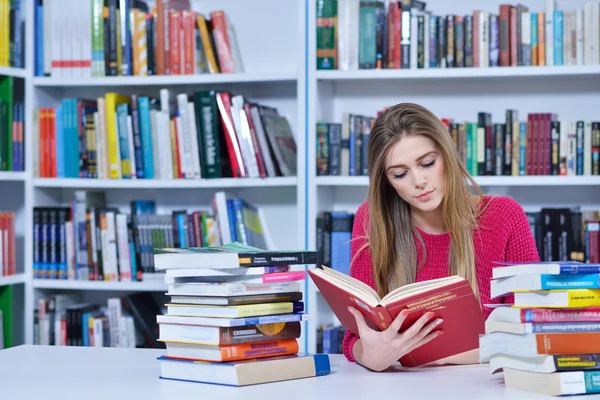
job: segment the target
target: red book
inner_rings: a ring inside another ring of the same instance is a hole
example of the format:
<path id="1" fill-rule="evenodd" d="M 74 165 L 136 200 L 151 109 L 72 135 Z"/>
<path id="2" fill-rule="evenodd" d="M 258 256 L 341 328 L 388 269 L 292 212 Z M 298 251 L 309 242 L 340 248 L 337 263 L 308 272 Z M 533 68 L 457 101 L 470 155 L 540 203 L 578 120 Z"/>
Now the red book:
<path id="1" fill-rule="evenodd" d="M 444 331 L 444 335 L 440 336 L 404 355 L 399 361 L 403 366 L 414 367 L 423 365 L 452 356 L 474 350 L 479 348 L 479 335 L 485 332 L 484 318 L 478 301 L 468 281 L 458 276 L 454 276 L 410 284 L 396 289 L 382 298 L 369 286 L 356 279 L 327 267 L 308 271 L 310 276 L 343 326 L 350 331 L 357 334 L 358 329 L 354 318 L 346 308 L 353 306 L 361 312 L 372 329 L 385 330 L 402 310 L 408 309 L 409 313 L 398 332 L 403 332 L 424 314 L 431 311 L 435 313 L 434 318 L 443 318 L 443 323 L 436 328 Z"/>

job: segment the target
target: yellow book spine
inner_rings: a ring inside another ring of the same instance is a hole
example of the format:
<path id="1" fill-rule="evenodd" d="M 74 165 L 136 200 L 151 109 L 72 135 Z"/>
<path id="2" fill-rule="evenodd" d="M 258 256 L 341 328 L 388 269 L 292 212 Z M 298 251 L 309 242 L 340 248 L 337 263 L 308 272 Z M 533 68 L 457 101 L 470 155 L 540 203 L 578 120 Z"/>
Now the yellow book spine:
<path id="1" fill-rule="evenodd" d="M 2 26 L 2 36 L 1 55 L 0 59 L 1 65 L 6 66 L 10 66 L 10 0 L 3 0 L 2 3 L 1 17 L 2 19 L 0 26 Z"/>
<path id="2" fill-rule="evenodd" d="M 600 289 L 574 289 L 572 290 L 567 290 L 568 294 L 568 308 L 580 308 L 585 307 L 600 306 Z"/>
<path id="3" fill-rule="evenodd" d="M 109 177 L 112 179 L 121 179 L 121 165 L 119 145 L 119 140 L 116 123 L 116 105 L 123 103 L 129 103 L 129 97 L 127 96 L 112 92 L 110 92 L 105 94 L 105 113 L 106 117 L 105 121 L 106 125 L 107 145 L 107 156 L 109 167 Z"/>
<path id="4" fill-rule="evenodd" d="M 171 146 L 172 154 L 173 174 L 173 178 L 178 180 L 179 176 L 179 171 L 177 159 L 178 159 L 178 150 L 177 146 L 176 135 L 175 120 L 171 119 L 169 124 L 170 126 L 170 130 Z"/>
<path id="5" fill-rule="evenodd" d="M 142 76 L 148 76 L 147 44 L 146 19 L 146 13 L 138 10 L 134 10 L 135 14 L 135 42 L 134 47 L 136 50 L 135 60 L 137 69 L 135 75 Z"/>
<path id="6" fill-rule="evenodd" d="M 205 18 L 202 14 L 198 14 L 197 19 L 197 23 L 199 30 L 202 44 L 209 68 L 210 73 L 220 73 L 219 67 L 216 61 L 215 55 L 212 46 Z"/>

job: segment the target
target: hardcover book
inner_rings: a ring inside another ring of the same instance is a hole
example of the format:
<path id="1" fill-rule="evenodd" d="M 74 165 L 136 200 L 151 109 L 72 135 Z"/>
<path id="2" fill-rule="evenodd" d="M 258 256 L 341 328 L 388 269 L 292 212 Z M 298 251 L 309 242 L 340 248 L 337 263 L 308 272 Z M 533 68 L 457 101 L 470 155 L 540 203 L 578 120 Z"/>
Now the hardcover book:
<path id="1" fill-rule="evenodd" d="M 385 330 L 402 310 L 407 309 L 409 313 L 400 329 L 402 333 L 424 314 L 431 311 L 435 313 L 434 318 L 443 318 L 443 323 L 436 328 L 444 331 L 444 335 L 438 337 L 408 353 L 399 360 L 403 366 L 414 367 L 423 365 L 479 348 L 479 335 L 484 333 L 484 320 L 479 303 L 468 281 L 458 276 L 454 276 L 410 284 L 393 290 L 381 299 L 370 286 L 356 279 L 326 267 L 308 271 L 310 276 L 331 308 L 345 328 L 358 335 L 357 325 L 354 318 L 346 308 L 353 306 L 361 312 L 372 329 Z"/>

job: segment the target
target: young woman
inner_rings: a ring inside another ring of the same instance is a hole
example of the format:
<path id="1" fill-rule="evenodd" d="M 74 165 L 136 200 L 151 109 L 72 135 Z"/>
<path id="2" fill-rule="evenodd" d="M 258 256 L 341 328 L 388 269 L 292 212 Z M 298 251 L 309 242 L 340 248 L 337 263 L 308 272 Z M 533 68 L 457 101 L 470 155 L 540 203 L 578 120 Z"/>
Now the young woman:
<path id="1" fill-rule="evenodd" d="M 371 286 L 381 296 L 402 285 L 456 274 L 468 279 L 481 304 L 484 318 L 491 312 L 482 305 L 503 301 L 499 299 L 490 299 L 490 283 L 492 266 L 494 261 L 540 261 L 525 213 L 517 202 L 505 197 L 483 195 L 477 184 L 469 174 L 460 160 L 451 137 L 442 123 L 432 112 L 417 104 L 401 103 L 386 110 L 377 120 L 371 132 L 368 147 L 368 167 L 370 182 L 367 201 L 356 212 L 352 236 L 350 275 Z M 413 349 L 435 339 L 440 333 L 431 333 L 432 329 L 441 322 L 431 313 L 427 313 L 405 332 L 397 333 L 405 317 L 401 313 L 387 330 L 381 332 L 369 329 L 361 313 L 350 307 L 359 328 L 358 336 L 347 331 L 343 341 L 343 351 L 348 360 L 357 362 L 370 369 L 379 371 L 387 368 Z M 454 363 L 469 363 L 479 361 L 474 351 L 468 358 L 447 361 Z"/>

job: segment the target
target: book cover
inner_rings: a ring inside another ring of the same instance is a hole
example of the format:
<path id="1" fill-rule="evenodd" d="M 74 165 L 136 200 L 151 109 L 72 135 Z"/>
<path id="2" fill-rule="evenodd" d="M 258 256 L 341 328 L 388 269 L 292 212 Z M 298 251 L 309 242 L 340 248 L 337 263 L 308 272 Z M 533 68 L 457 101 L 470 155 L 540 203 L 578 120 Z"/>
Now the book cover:
<path id="1" fill-rule="evenodd" d="M 400 361 L 403 366 L 414 367 L 430 363 L 434 361 L 476 349 L 479 345 L 479 334 L 484 334 L 484 321 L 480 306 L 468 281 L 456 276 L 411 284 L 394 290 L 381 299 L 372 288 L 353 278 L 328 268 L 321 268 L 314 270 L 310 270 L 309 274 L 321 293 L 344 327 L 353 333 L 358 333 L 356 322 L 347 309 L 351 305 L 361 312 L 372 329 L 385 330 L 402 310 L 408 309 L 409 313 L 400 329 L 402 333 L 426 312 L 434 312 L 436 318 L 442 318 L 444 322 L 438 328 L 444 330 L 444 335 L 437 338 L 403 356 Z"/>

